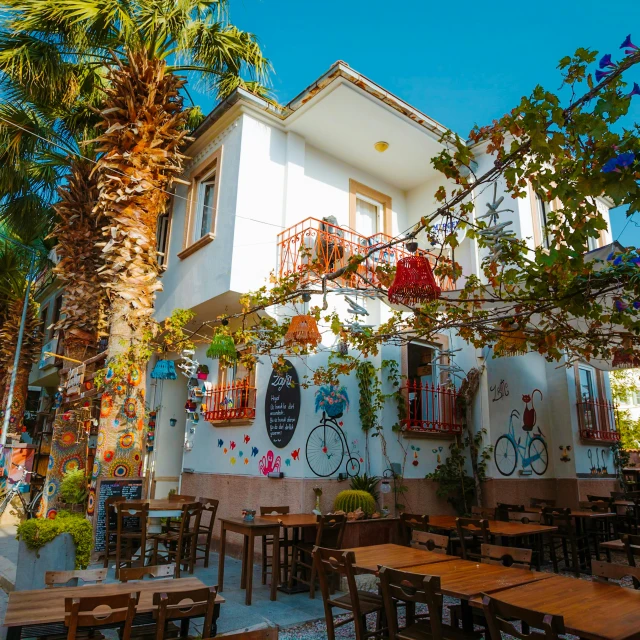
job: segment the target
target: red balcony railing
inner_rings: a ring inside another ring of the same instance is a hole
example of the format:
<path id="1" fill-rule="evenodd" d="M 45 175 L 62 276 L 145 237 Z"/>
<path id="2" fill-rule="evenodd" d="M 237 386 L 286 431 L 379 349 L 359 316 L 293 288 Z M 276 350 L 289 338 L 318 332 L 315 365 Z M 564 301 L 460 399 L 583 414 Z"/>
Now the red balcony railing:
<path id="1" fill-rule="evenodd" d="M 452 435 L 461 433 L 463 427 L 459 401 L 460 393 L 455 389 L 447 386 L 424 383 L 417 381 L 408 381 L 405 385 L 403 391 L 406 395 L 407 403 L 407 417 L 403 421 L 403 431 L 419 434 Z"/>
<path id="2" fill-rule="evenodd" d="M 328 222 L 310 217 L 285 230 L 278 235 L 278 271 L 280 278 L 296 274 L 303 274 L 303 280 L 310 281 L 347 265 L 351 257 L 364 255 L 374 248 L 388 242 L 392 239 L 382 233 L 367 237 Z M 395 266 L 399 260 L 410 255 L 401 243 L 390 248 L 385 248 L 373 254 L 358 266 L 357 275 L 353 273 L 338 280 L 342 286 L 365 289 L 369 287 L 388 287 L 389 283 L 384 280 L 384 268 Z M 442 290 L 450 290 L 454 289 L 454 282 L 449 278 L 442 278 L 439 283 Z M 436 257 L 426 252 L 419 252 L 429 257 L 435 268 Z"/>
<path id="3" fill-rule="evenodd" d="M 616 406 L 607 400 L 585 399 L 577 403 L 577 407 L 580 435 L 581 438 L 591 440 L 611 442 L 616 442 L 620 440 L 620 435 L 617 430 L 616 411 Z"/>
<path id="4" fill-rule="evenodd" d="M 204 417 L 206 421 L 213 422 L 238 419 L 254 419 L 256 414 L 256 387 L 250 385 L 248 381 L 239 381 L 218 386 L 206 391 L 205 400 L 207 407 Z"/>

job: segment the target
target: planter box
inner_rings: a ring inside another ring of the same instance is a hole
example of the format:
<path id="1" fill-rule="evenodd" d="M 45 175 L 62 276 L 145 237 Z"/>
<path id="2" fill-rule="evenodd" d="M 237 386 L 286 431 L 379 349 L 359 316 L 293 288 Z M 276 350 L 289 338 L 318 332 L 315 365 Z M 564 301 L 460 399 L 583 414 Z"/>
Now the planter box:
<path id="1" fill-rule="evenodd" d="M 38 552 L 28 549 L 25 542 L 20 539 L 19 543 L 17 565 L 16 571 L 15 590 L 32 590 L 45 588 L 44 577 L 46 571 L 67 571 L 74 570 L 76 553 L 75 546 L 72 536 L 68 532 L 55 537 L 51 542 L 40 548 Z"/>
<path id="2" fill-rule="evenodd" d="M 366 519 L 354 521 L 348 521 L 346 527 L 342 547 L 344 549 L 382 544 L 401 544 L 399 522 L 399 518 L 390 518 L 370 519 Z M 314 542 L 316 533 L 315 529 L 309 528 L 305 528 L 303 533 L 305 541 Z"/>

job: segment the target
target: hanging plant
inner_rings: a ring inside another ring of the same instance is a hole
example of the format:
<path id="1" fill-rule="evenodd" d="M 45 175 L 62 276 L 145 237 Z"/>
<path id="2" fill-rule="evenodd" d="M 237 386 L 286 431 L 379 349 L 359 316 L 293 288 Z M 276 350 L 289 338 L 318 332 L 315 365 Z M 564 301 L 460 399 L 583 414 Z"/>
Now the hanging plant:
<path id="1" fill-rule="evenodd" d="M 225 333 L 221 332 L 214 333 L 214 335 L 211 343 L 206 353 L 207 357 L 219 360 L 221 366 L 232 366 L 237 360 L 237 352 L 232 337 Z"/>
<path id="2" fill-rule="evenodd" d="M 291 318 L 290 324 L 284 339 L 284 343 L 286 347 L 296 346 L 307 347 L 315 348 L 321 341 L 321 335 L 318 329 L 316 319 L 310 315 L 299 315 Z"/>

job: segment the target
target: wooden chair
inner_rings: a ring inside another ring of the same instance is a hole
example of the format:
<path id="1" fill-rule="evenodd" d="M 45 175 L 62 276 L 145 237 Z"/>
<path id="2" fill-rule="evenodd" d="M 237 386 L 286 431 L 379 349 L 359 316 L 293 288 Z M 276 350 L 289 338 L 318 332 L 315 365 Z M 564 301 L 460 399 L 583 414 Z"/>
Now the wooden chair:
<path id="1" fill-rule="evenodd" d="M 536 567 L 539 571 L 544 559 L 544 546 L 542 536 L 526 536 L 518 537 L 513 541 L 516 547 L 532 549 Z M 542 519 L 542 513 L 536 512 L 520 512 L 510 511 L 508 514 L 510 522 L 519 522 L 523 524 L 540 523 Z"/>
<path id="2" fill-rule="evenodd" d="M 174 516 L 172 517 L 167 517 L 166 521 L 162 529 L 164 533 L 171 531 L 178 532 L 180 527 L 180 516 Z M 180 503 L 197 501 L 196 496 L 175 493 L 168 496 L 168 501 Z"/>
<path id="3" fill-rule="evenodd" d="M 400 518 L 401 536 L 403 543 L 407 546 L 411 543 L 412 537 L 412 533 L 415 531 L 428 531 L 429 515 L 424 515 L 405 513 L 401 513 Z"/>
<path id="4" fill-rule="evenodd" d="M 105 546 L 103 567 L 108 568 L 110 560 L 115 560 L 117 545 L 117 537 L 116 532 L 117 526 L 115 504 L 126 499 L 121 496 L 111 496 L 105 500 L 104 506 L 105 514 Z"/>
<path id="5" fill-rule="evenodd" d="M 107 576 L 107 569 L 101 569 L 80 570 L 68 571 L 49 571 L 45 572 L 45 588 L 52 588 L 58 586 L 78 586 L 80 582 L 83 584 L 99 584 L 103 582 Z M 69 584 L 70 581 L 74 581 L 72 585 Z"/>
<path id="6" fill-rule="evenodd" d="M 467 640 L 479 638 L 479 634 L 466 632 L 443 623 L 442 616 L 442 597 L 440 577 L 436 576 L 424 576 L 386 567 L 382 567 L 379 572 L 380 582 L 386 617 L 389 630 L 388 637 L 392 640 Z M 406 603 L 406 624 L 405 628 L 399 628 L 397 616 L 397 606 L 402 603 Z M 428 618 L 416 621 L 415 610 L 417 604 L 427 605 L 429 614 Z"/>
<path id="7" fill-rule="evenodd" d="M 168 500 L 172 502 L 176 502 L 180 501 L 185 502 L 196 502 L 196 496 L 180 494 L 173 494 L 168 496 Z"/>
<path id="8" fill-rule="evenodd" d="M 411 547 L 424 550 L 432 551 L 437 553 L 446 554 L 449 544 L 449 540 L 448 536 L 436 534 L 429 532 L 414 530 L 412 536 Z"/>
<path id="9" fill-rule="evenodd" d="M 202 505 L 198 502 L 182 503 L 182 512 L 179 531 L 170 531 L 155 536 L 153 540 L 153 563 L 157 564 L 159 545 L 163 544 L 166 548 L 166 555 L 169 562 L 175 562 L 175 577 L 180 579 L 183 568 L 192 574 L 195 568 L 196 546 L 202 511 Z"/>
<path id="10" fill-rule="evenodd" d="M 633 567 L 637 566 L 636 561 L 636 557 L 640 557 L 640 535 L 628 534 L 622 538 L 624 545 L 626 555 L 629 566 Z"/>
<path id="11" fill-rule="evenodd" d="M 146 578 L 155 579 L 170 578 L 174 578 L 176 565 L 172 563 L 171 564 L 159 565 L 151 565 L 142 567 L 130 568 L 122 568 L 119 573 L 119 579 L 121 583 L 126 583 L 130 581 L 144 580 Z"/>
<path id="12" fill-rule="evenodd" d="M 542 521 L 545 525 L 557 527 L 557 531 L 549 532 L 548 541 L 554 572 L 558 573 L 558 560 L 556 551 L 561 548 L 563 560 L 567 569 L 572 570 L 578 578 L 580 574 L 580 556 L 583 556 L 588 566 L 590 562 L 590 552 L 587 535 L 583 532 L 579 536 L 570 509 L 544 507 Z M 572 560 L 569 561 L 569 554 Z"/>
<path id="13" fill-rule="evenodd" d="M 204 568 L 209 566 L 211 546 L 216 516 L 219 504 L 219 500 L 200 497 L 198 501 L 202 506 L 202 514 L 199 526 L 199 531 L 196 543 L 196 556 L 195 561 L 204 559 Z M 205 536 L 204 542 L 200 542 L 201 536 Z M 203 555 L 198 555 L 198 552 L 202 552 Z"/>
<path id="14" fill-rule="evenodd" d="M 350 622 L 354 623 L 356 640 L 379 636 L 384 637 L 385 630 L 381 628 L 381 614 L 383 610 L 382 598 L 374 593 L 358 590 L 355 580 L 355 554 L 334 549 L 327 549 L 316 546 L 313 550 L 313 562 L 319 581 L 324 607 L 328 640 L 335 640 L 335 628 Z M 330 585 L 331 579 L 337 575 L 345 577 L 347 585 L 347 594 L 339 597 L 332 597 Z M 341 609 L 352 613 L 352 617 L 336 623 L 333 618 L 333 608 Z M 377 614 L 376 631 L 367 630 L 367 617 L 371 614 Z"/>
<path id="15" fill-rule="evenodd" d="M 267 585 L 267 574 L 271 572 L 268 569 L 272 567 L 272 554 L 268 553 L 273 546 L 273 536 L 262 536 L 262 584 Z M 283 506 L 267 507 L 260 506 L 260 516 L 272 514 L 284 515 L 290 513 L 290 506 Z M 284 555 L 289 554 L 290 548 L 288 537 L 288 532 L 285 526 L 279 541 L 281 551 L 284 550 Z M 285 563 L 281 561 L 280 568 L 284 577 L 283 580 L 287 580 L 287 571 L 285 571 Z"/>
<path id="16" fill-rule="evenodd" d="M 79 598 L 65 598 L 65 625 L 68 629 L 67 640 L 76 640 L 80 630 L 91 630 L 96 627 L 112 626 L 116 624 L 121 625 L 119 634 L 120 640 L 130 640 L 133 620 L 134 620 L 139 593 L 132 593 L 108 596 L 90 596 Z"/>
<path id="17" fill-rule="evenodd" d="M 346 515 L 327 515 L 318 517 L 315 545 L 303 542 L 295 543 L 292 548 L 292 565 L 289 580 L 289 587 L 292 588 L 294 580 L 310 586 L 310 598 L 314 599 L 315 595 L 316 568 L 313 562 L 312 551 L 316 547 L 338 550 L 341 549 L 346 525 Z M 298 574 L 300 570 L 310 574 L 310 578 L 302 577 Z"/>
<path id="18" fill-rule="evenodd" d="M 542 514 L 535 512 L 521 512 L 512 511 L 508 512 L 509 522 L 519 522 L 525 524 L 536 523 L 540 523 L 542 518 Z"/>
<path id="19" fill-rule="evenodd" d="M 489 520 L 496 520 L 496 508 L 484 507 L 472 506 L 472 517 L 488 519 Z"/>
<path id="20" fill-rule="evenodd" d="M 558 640 L 559 636 L 565 633 L 563 616 L 554 616 L 500 602 L 488 596 L 483 597 L 483 610 L 491 640 L 502 640 L 502 632 L 520 640 Z M 522 631 L 514 624 L 514 620 L 520 620 L 523 627 Z M 531 627 L 541 631 L 530 631 Z"/>
<path id="21" fill-rule="evenodd" d="M 595 495 L 591 494 L 587 494 L 587 501 L 590 502 L 608 502 L 608 503 L 612 502 L 613 498 L 609 495 L 610 496 Z"/>
<path id="22" fill-rule="evenodd" d="M 190 618 L 204 617 L 204 622 L 202 638 L 210 638 L 217 593 L 217 586 L 210 586 L 181 592 L 157 593 L 153 594 L 153 603 L 156 608 L 153 614 L 156 625 L 156 640 L 164 640 L 167 636 L 167 626 L 170 621 L 180 620 L 182 629 L 181 637 L 187 637 Z"/>
<path id="23" fill-rule="evenodd" d="M 456 526 L 458 535 L 462 558 L 466 560 L 471 559 L 479 560 L 481 557 L 480 551 L 477 547 L 477 539 L 482 543 L 490 544 L 490 535 L 488 527 L 488 522 L 486 519 L 472 518 L 456 518 Z"/>
<path id="24" fill-rule="evenodd" d="M 531 569 L 533 551 L 530 549 L 526 549 L 488 544 L 481 544 L 481 562 L 488 564 L 501 565 L 508 567 L 527 569 Z"/>
<path id="25" fill-rule="evenodd" d="M 139 501 L 119 501 L 115 503 L 116 519 L 116 563 L 115 574 L 118 579 L 120 569 L 123 565 L 130 568 L 139 563 L 139 566 L 144 566 L 147 558 L 147 529 L 149 505 L 145 502 Z M 139 556 L 136 560 L 135 555 L 139 549 Z"/>
<path id="26" fill-rule="evenodd" d="M 529 503 L 529 507 L 532 508 L 555 507 L 556 505 L 556 499 L 539 498 L 535 498 L 531 497 Z"/>
<path id="27" fill-rule="evenodd" d="M 621 581 L 627 578 L 631 578 L 635 589 L 640 589 L 640 567 L 630 566 L 595 560 L 593 560 L 591 568 L 593 577 L 598 581 L 607 582 L 611 579 Z"/>
<path id="28" fill-rule="evenodd" d="M 517 512 L 525 512 L 525 507 L 523 503 L 519 505 L 506 503 L 497 503 L 496 510 L 496 519 L 503 521 L 509 521 L 508 513 L 512 511 Z"/>

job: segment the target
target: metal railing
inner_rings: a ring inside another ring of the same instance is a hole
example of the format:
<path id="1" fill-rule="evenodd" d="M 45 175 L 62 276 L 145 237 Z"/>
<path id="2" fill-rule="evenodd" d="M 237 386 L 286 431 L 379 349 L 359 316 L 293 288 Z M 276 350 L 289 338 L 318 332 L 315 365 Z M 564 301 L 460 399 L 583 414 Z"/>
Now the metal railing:
<path id="1" fill-rule="evenodd" d="M 256 417 L 256 387 L 250 385 L 248 380 L 244 380 L 223 385 L 219 385 L 205 392 L 204 402 L 208 405 L 204 415 L 205 420 L 211 422 L 239 419 L 251 419 Z"/>
<path id="2" fill-rule="evenodd" d="M 617 421 L 616 408 L 615 404 L 607 400 L 584 399 L 576 404 L 578 416 L 580 438 L 599 441 L 616 442 L 620 440 L 620 435 L 617 429 Z"/>
<path id="3" fill-rule="evenodd" d="M 374 248 L 389 242 L 392 238 L 383 234 L 377 234 L 367 237 L 328 222 L 310 217 L 281 232 L 278 236 L 278 273 L 281 278 L 296 274 L 302 274 L 303 281 L 310 281 L 348 265 L 351 257 L 364 255 Z M 357 273 L 348 274 L 337 280 L 342 286 L 365 289 L 369 287 L 388 287 L 390 283 L 385 280 L 385 269 L 396 266 L 399 260 L 411 255 L 401 243 L 392 247 L 381 249 L 362 262 L 357 269 Z M 437 279 L 442 290 L 454 290 L 454 281 L 449 277 Z M 419 253 L 428 257 L 434 269 L 436 264 L 436 256 L 420 250 Z"/>
<path id="4" fill-rule="evenodd" d="M 459 399 L 461 394 L 455 389 L 449 386 L 424 383 L 417 381 L 407 381 L 403 388 L 407 403 L 407 417 L 402 421 L 403 431 L 422 434 L 453 435 L 461 433 L 463 425 Z"/>

